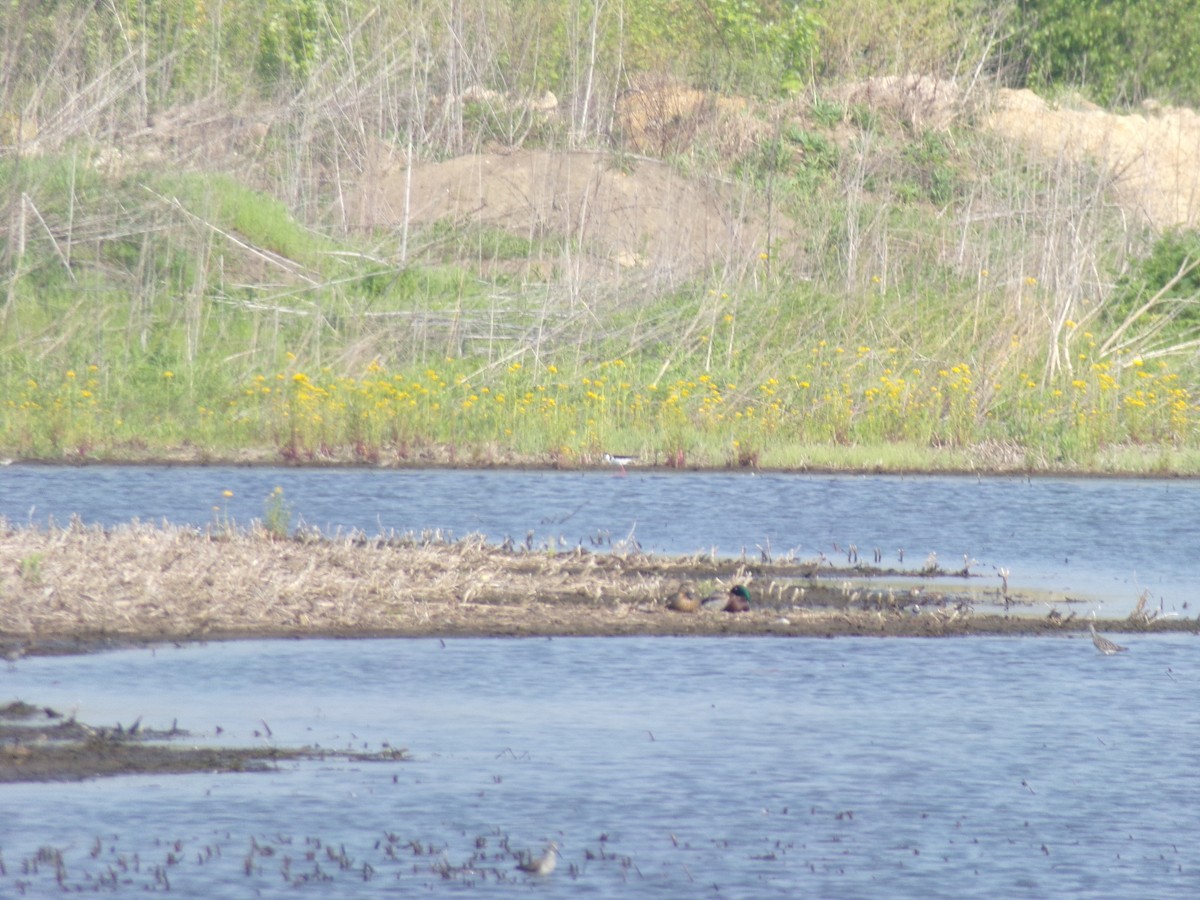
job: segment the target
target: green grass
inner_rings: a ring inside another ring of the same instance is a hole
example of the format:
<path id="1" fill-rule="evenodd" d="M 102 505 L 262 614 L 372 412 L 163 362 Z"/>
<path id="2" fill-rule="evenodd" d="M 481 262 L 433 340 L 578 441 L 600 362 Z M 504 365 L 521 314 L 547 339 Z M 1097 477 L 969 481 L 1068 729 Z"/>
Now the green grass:
<path id="1" fill-rule="evenodd" d="M 778 201 L 794 215 L 794 231 L 739 278 L 719 270 L 658 290 L 625 291 L 581 302 L 570 282 L 513 277 L 529 261 L 562 253 L 557 241 L 441 222 L 413 236 L 417 259 L 402 268 L 382 263 L 387 234 L 334 239 L 296 222 L 282 204 L 225 176 L 151 172 L 109 180 L 70 157 L 37 159 L 6 170 L 42 216 L 19 254 L 10 252 L 0 345 L 0 453 L 38 458 L 155 456 L 185 448 L 209 458 L 256 448 L 288 459 L 395 459 L 431 449 L 457 460 L 528 459 L 567 465 L 591 464 L 610 450 L 666 464 L 901 471 L 1051 468 L 1149 473 L 1200 472 L 1200 407 L 1195 362 L 1104 351 L 1105 321 L 1044 288 L 1030 272 L 1046 270 L 1001 216 L 983 215 L 972 233 L 944 208 L 969 192 L 982 210 L 1049 198 L 1056 184 L 1040 169 L 1022 178 L 1016 165 L 970 183 L 963 173 L 998 150 L 931 137 L 907 146 L 881 144 L 870 187 L 818 130 L 790 128 L 771 156 L 745 160 L 747 180 L 765 190 L 764 165 L 775 168 Z"/>
<path id="2" fill-rule="evenodd" d="M 137 179 L 145 188 L 170 200 L 177 200 L 186 211 L 206 223 L 250 242 L 256 247 L 278 254 L 313 271 L 335 273 L 329 253 L 341 248 L 331 240 L 303 227 L 292 217 L 283 203 L 258 191 L 251 190 L 229 175 L 183 172 L 174 174 L 158 173 Z"/>
<path id="3" fill-rule="evenodd" d="M 691 337 L 647 344 L 631 353 L 587 355 L 567 346 L 534 360 L 529 354 L 491 364 L 482 356 L 449 356 L 412 366 L 385 366 L 373 359 L 358 375 L 307 365 L 301 356 L 285 352 L 280 365 L 239 376 L 216 365 L 165 370 L 144 359 L 139 366 L 113 371 L 94 364 L 8 385 L 6 406 L 0 413 L 5 452 L 36 456 L 107 455 L 189 446 L 217 454 L 263 445 L 292 460 L 333 456 L 369 460 L 429 447 L 453 447 L 464 458 L 498 451 L 567 464 L 595 463 L 605 451 L 632 453 L 664 463 L 712 466 L 889 470 L 1049 467 L 1161 472 L 1197 464 L 1200 408 L 1169 366 L 1127 359 L 1119 366 L 1095 359 L 1096 338 L 1083 335 L 1076 344 L 1076 371 L 1041 383 L 1028 372 L 1041 361 L 1010 343 L 1006 368 L 948 353 L 933 361 L 909 347 L 854 345 L 812 336 L 780 338 L 782 317 L 754 320 L 771 298 L 749 294 L 743 300 L 746 320 L 709 314 L 723 295 L 705 292 L 682 304 L 683 316 L 664 333 Z M 630 334 L 631 308 L 614 316 L 612 334 Z"/>

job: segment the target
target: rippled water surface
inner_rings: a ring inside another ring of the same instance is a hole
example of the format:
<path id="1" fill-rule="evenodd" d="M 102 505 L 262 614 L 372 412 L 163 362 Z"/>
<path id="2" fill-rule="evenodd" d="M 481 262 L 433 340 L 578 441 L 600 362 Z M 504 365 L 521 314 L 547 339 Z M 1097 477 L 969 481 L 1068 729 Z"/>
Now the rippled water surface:
<path id="1" fill-rule="evenodd" d="M 1131 652 L 1108 659 L 1081 638 L 919 640 L 681 639 L 430 640 L 242 642 L 23 660 L 4 677 L 5 693 L 73 710 L 83 721 L 169 727 L 175 717 L 198 741 L 380 749 L 385 742 L 410 748 L 411 762 L 289 762 L 274 773 L 117 778 L 76 785 L 17 785 L 0 787 L 0 847 L 5 865 L 0 895 L 25 884 L 37 895 L 57 889 L 54 866 L 27 867 L 42 846 L 61 849 L 66 886 L 98 886 L 111 871 L 121 892 L 168 884 L 183 896 L 294 896 L 296 882 L 320 897 L 371 896 L 400 890 L 497 896 L 528 888 L 501 847 L 537 849 L 553 838 L 561 847 L 560 868 L 537 889 L 547 895 L 631 896 L 1196 896 L 1200 888 L 1200 704 L 1200 659 L 1195 636 L 1127 637 Z"/>
<path id="2" fill-rule="evenodd" d="M 324 530 L 359 529 L 368 532 L 438 529 L 458 537 L 477 531 L 499 542 L 505 538 L 588 547 L 633 536 L 648 552 L 683 553 L 714 550 L 722 555 L 815 557 L 823 552 L 836 561 L 851 542 L 865 559 L 879 547 L 887 564 L 895 564 L 903 548 L 906 566 L 918 566 L 933 551 L 945 569 L 961 567 L 964 555 L 979 562 L 973 570 L 994 580 L 997 568 L 1009 568 L 1014 585 L 1107 602 L 1106 614 L 1124 614 L 1144 589 L 1164 613 L 1184 614 L 1196 599 L 1195 561 L 1200 554 L 1200 481 L 1156 479 L 1053 479 L 638 472 L 616 478 L 614 472 L 477 471 L 191 467 L 48 467 L 16 465 L 0 468 L 0 514 L 15 522 L 65 520 L 74 513 L 91 522 L 160 521 L 204 525 L 219 516 L 245 523 L 264 515 L 263 500 L 279 485 L 299 518 Z"/>
<path id="3" fill-rule="evenodd" d="M 97 889 L 119 893 L 169 889 L 179 896 L 372 896 L 395 893 L 765 897 L 1200 896 L 1200 650 L 1195 635 L 1123 636 L 1131 651 L 1109 659 L 1078 637 L 952 639 L 586 639 L 237 642 L 128 650 L 71 658 L 26 658 L 0 673 L 0 703 L 16 698 L 73 712 L 85 723 L 185 727 L 194 743 L 410 751 L 408 762 L 304 761 L 265 774 L 120 777 L 72 785 L 0 785 L 0 896 Z M 478 472 L 123 467 L 67 469 L 16 465 L 0 468 L 0 514 L 13 522 L 166 520 L 203 526 L 218 517 L 246 523 L 263 515 L 263 500 L 278 484 L 303 520 L 324 530 L 481 532 L 494 540 L 605 547 L 630 536 L 650 551 L 838 558 L 849 543 L 918 561 L 933 551 L 947 568 L 969 553 L 984 575 L 1009 567 L 1014 583 L 1087 599 L 1088 607 L 1119 615 L 1147 588 L 1164 615 L 1194 616 L 1200 532 L 1200 484 L 1191 481 L 852 477 L 723 474 Z M 514 869 L 516 850 L 538 850 L 552 839 L 562 848 L 558 872 L 536 885 Z"/>

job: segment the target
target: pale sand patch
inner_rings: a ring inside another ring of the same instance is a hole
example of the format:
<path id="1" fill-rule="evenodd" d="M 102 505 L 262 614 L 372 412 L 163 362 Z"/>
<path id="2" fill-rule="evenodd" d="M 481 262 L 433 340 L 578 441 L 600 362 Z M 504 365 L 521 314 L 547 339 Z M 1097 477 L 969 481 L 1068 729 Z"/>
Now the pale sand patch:
<path id="1" fill-rule="evenodd" d="M 1044 157 L 1065 159 L 1076 164 L 1088 159 L 1109 173 L 1121 204 L 1157 229 L 1200 225 L 1200 115 L 1190 109 L 1147 104 L 1142 113 L 1116 114 L 1084 103 L 1072 109 L 1053 105 L 1027 90 L 1000 90 L 988 124 L 995 132 L 1032 148 Z"/>

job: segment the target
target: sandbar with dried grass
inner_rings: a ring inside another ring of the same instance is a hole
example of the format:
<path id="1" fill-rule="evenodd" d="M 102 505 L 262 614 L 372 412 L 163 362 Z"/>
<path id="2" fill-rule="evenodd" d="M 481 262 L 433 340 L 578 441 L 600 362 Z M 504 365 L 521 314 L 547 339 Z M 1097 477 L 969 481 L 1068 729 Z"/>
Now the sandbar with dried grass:
<path id="1" fill-rule="evenodd" d="M 32 652 L 97 648 L 115 643 L 275 637 L 663 635 L 956 635 L 1085 631 L 1085 623 L 1068 608 L 1032 613 L 1018 591 L 1002 599 L 999 586 L 942 570 L 898 571 L 868 567 L 837 568 L 824 561 L 769 563 L 707 557 L 656 557 L 634 551 L 599 553 L 496 546 L 475 535 L 451 543 L 436 536 L 301 533 L 284 539 L 262 527 L 218 529 L 132 523 L 106 529 L 75 521 L 63 527 L 15 526 L 0 519 L 0 643 Z M 747 583 L 753 598 L 752 611 L 735 615 L 706 607 L 690 615 L 669 609 L 665 600 L 686 580 L 705 590 Z M 1133 618 L 1104 625 L 1118 630 L 1196 629 L 1193 621 L 1154 622 Z"/>

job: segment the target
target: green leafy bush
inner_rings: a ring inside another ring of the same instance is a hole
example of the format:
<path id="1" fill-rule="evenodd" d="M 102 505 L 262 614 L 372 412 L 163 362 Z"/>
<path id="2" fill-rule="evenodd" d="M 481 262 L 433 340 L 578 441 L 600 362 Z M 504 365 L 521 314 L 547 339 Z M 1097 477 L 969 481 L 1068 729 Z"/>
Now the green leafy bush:
<path id="1" fill-rule="evenodd" d="M 1152 4 L 1133 0 L 1023 0 L 1019 7 L 1018 26 L 1012 48 L 1015 59 L 1025 61 L 1027 83 L 1037 91 L 1056 85 L 1076 86 L 1102 104 L 1133 103 L 1152 96 L 1180 103 L 1200 103 L 1200 20 L 1193 0 L 1161 0 Z"/>
<path id="2" fill-rule="evenodd" d="M 649 0 L 629 8 L 629 63 L 654 72 L 671 63 L 677 67 L 676 75 L 718 90 L 756 94 L 797 91 L 806 83 L 817 53 L 817 32 L 821 22 L 810 4 L 799 0 L 708 0 L 707 4 L 677 0 Z"/>
<path id="3" fill-rule="evenodd" d="M 1139 330 L 1162 320 L 1162 316 L 1172 316 L 1165 333 L 1168 338 L 1178 339 L 1200 327 L 1200 266 L 1193 266 L 1200 258 L 1200 230 L 1175 230 L 1164 234 L 1155 243 L 1149 255 L 1134 265 L 1119 281 L 1106 307 L 1106 319 L 1114 326 L 1119 326 L 1157 294 L 1162 293 L 1158 303 L 1147 312 Z M 1186 272 L 1176 283 L 1166 288 L 1181 271 Z"/>

